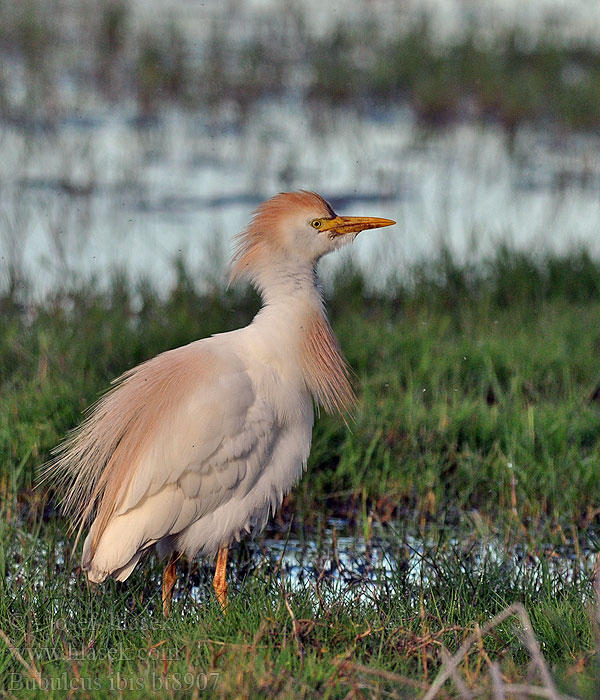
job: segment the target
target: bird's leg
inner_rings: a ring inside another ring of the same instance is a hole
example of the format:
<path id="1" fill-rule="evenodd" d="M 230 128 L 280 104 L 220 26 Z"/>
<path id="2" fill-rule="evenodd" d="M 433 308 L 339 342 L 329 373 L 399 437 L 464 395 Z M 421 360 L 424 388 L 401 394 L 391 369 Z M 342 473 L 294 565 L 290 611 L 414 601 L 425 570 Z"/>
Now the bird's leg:
<path id="1" fill-rule="evenodd" d="M 177 579 L 176 564 L 181 555 L 177 552 L 173 552 L 163 574 L 162 600 L 164 617 L 168 618 L 171 610 L 172 592 Z"/>
<path id="2" fill-rule="evenodd" d="M 226 567 L 229 547 L 221 545 L 219 549 L 218 553 L 214 579 L 213 584 L 217 599 L 224 614 L 228 604 L 226 574 Z"/>

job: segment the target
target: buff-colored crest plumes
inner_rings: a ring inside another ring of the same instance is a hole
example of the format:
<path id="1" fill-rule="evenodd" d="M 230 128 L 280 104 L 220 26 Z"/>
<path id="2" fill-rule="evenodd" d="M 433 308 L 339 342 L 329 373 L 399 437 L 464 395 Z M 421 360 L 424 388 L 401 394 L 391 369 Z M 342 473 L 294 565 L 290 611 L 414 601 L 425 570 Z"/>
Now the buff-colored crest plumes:
<path id="1" fill-rule="evenodd" d="M 251 276 L 251 271 L 261 259 L 269 248 L 277 248 L 283 244 L 282 235 L 286 220 L 295 215 L 301 215 L 305 212 L 311 212 L 313 216 L 333 217 L 334 213 L 330 204 L 324 198 L 313 192 L 302 191 L 289 193 L 281 193 L 265 201 L 256 209 L 248 226 L 235 237 L 235 248 L 230 267 L 230 283 L 246 277 Z"/>

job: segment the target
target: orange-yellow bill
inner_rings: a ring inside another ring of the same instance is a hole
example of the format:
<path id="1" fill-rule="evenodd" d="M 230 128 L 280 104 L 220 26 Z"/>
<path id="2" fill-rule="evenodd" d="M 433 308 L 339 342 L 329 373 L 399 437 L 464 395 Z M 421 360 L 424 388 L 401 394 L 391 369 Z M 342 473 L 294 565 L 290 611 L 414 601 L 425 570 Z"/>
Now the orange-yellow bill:
<path id="1" fill-rule="evenodd" d="M 337 216 L 335 218 L 324 220 L 321 229 L 323 231 L 330 231 L 330 235 L 342 235 L 352 233 L 357 233 L 366 230 L 394 225 L 396 222 L 392 220 L 383 218 L 371 217 Z"/>

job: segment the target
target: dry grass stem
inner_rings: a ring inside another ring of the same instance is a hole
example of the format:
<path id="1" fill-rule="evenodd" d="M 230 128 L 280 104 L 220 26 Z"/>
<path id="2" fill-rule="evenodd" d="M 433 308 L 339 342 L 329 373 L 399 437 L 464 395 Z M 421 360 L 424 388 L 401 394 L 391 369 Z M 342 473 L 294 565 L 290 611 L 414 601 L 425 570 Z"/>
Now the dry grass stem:
<path id="1" fill-rule="evenodd" d="M 456 666 L 452 670 L 451 677 L 462 699 L 467 700 L 472 700 L 477 694 L 469 690 L 457 671 Z M 443 664 L 448 664 L 451 658 L 449 653 L 442 644 L 441 653 Z"/>
<path id="2" fill-rule="evenodd" d="M 508 607 L 475 631 L 465 640 L 456 654 L 447 661 L 444 661 L 442 668 L 427 693 L 423 696 L 423 700 L 433 700 L 448 678 L 453 678 L 459 665 L 472 645 L 477 642 L 480 637 L 484 635 L 513 615 L 519 617 L 524 633 L 524 642 L 540 674 L 543 684 L 540 690 L 544 691 L 543 696 L 556 700 L 563 700 L 558 692 L 543 656 L 538 642 L 533 633 L 531 622 L 527 613 L 522 604 L 516 603 Z M 502 697 L 501 694 L 494 697 Z"/>
<path id="3" fill-rule="evenodd" d="M 498 663 L 491 663 L 489 669 L 490 667 L 490 675 L 492 683 L 492 689 L 494 700 L 506 700 L 505 686 L 502 680 L 500 669 Z"/>
<path id="4" fill-rule="evenodd" d="M 27 663 L 23 657 L 3 630 L 0 629 L 0 636 L 5 643 L 16 660 L 24 667 L 27 672 L 40 688 L 44 689 L 42 678 L 40 671 L 32 664 Z"/>

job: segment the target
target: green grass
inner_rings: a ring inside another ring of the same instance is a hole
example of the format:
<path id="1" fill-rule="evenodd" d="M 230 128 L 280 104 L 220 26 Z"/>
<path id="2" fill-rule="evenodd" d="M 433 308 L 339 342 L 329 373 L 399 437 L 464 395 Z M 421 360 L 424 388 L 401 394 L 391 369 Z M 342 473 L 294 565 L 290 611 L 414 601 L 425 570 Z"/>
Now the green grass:
<path id="1" fill-rule="evenodd" d="M 26 292 L 8 291 L 0 298 L 0 627 L 21 655 L 0 640 L 0 688 L 15 695 L 65 697 L 65 682 L 85 688 L 89 697 L 117 696 L 124 683 L 139 698 L 155 687 L 164 698 L 175 695 L 179 685 L 207 682 L 217 697 L 385 697 L 414 697 L 423 691 L 399 683 L 398 675 L 417 683 L 431 683 L 440 666 L 441 643 L 453 653 L 469 632 L 514 601 L 525 604 L 544 655 L 562 691 L 595 698 L 596 640 L 591 552 L 598 550 L 597 513 L 600 491 L 600 406 L 596 391 L 600 382 L 600 264 L 584 252 L 536 258 L 502 248 L 480 265 L 458 265 L 447 253 L 374 291 L 355 267 L 342 268 L 327 285 L 329 314 L 355 375 L 359 398 L 354 423 L 323 416 L 317 422 L 308 473 L 286 502 L 277 528 L 319 542 L 320 561 L 333 551 L 333 534 L 325 527 L 327 516 L 346 517 L 348 532 L 387 551 L 388 571 L 376 569 L 377 585 L 346 579 L 296 585 L 278 573 L 276 557 L 258 556 L 242 546 L 232 554 L 230 611 L 223 617 L 210 593 L 210 566 L 198 561 L 186 565 L 171 619 L 163 621 L 160 609 L 160 563 L 151 557 L 124 585 L 87 586 L 73 559 L 51 494 L 33 488 L 36 469 L 115 375 L 162 350 L 249 322 L 259 303 L 251 291 L 199 290 L 181 263 L 175 288 L 162 299 L 147 282 L 134 286 L 117 274 L 105 290 L 90 282 L 33 304 Z M 499 662 L 506 678 L 524 679 L 529 658 L 513 622 L 505 622 L 473 649 L 460 671 L 472 686 L 489 687 L 487 657 Z M 47 688 L 35 691 L 38 672 Z"/>
<path id="2" fill-rule="evenodd" d="M 188 593 L 192 584 L 210 589 L 209 572 L 197 565 L 187 570 L 181 581 L 182 592 L 168 621 L 161 618 L 159 566 L 151 560 L 124 585 L 111 582 L 91 588 L 71 566 L 64 566 L 67 547 L 53 524 L 5 529 L 10 543 L 2 549 L 9 575 L 4 581 L 0 609 L 0 621 L 28 667 L 4 648 L 0 661 L 3 688 L 31 697 L 42 696 L 31 676 L 39 675 L 52 697 L 64 697 L 65 689 L 87 689 L 90 697 L 118 696 L 118 689 L 127 688 L 134 697 L 147 697 L 149 689 L 160 689 L 160 697 L 173 697 L 181 686 L 210 681 L 216 697 L 345 697 L 356 684 L 364 685 L 365 697 L 381 697 L 386 690 L 400 697 L 415 697 L 414 688 L 403 693 L 396 676 L 422 683 L 430 683 L 439 669 L 440 644 L 455 651 L 469 632 L 514 601 L 524 603 L 544 654 L 562 689 L 594 698 L 591 566 L 575 582 L 563 577 L 569 564 L 552 571 L 544 559 L 534 567 L 509 556 L 499 560 L 485 546 L 483 559 L 471 560 L 475 541 L 466 537 L 459 545 L 438 530 L 418 558 L 418 571 L 407 569 L 402 550 L 407 541 L 401 528 L 387 533 L 395 556 L 390 574 L 371 587 L 359 582 L 331 585 L 327 580 L 293 588 L 280 581 L 272 561 L 264 560 L 248 575 L 234 573 L 245 553 L 238 551 L 230 577 L 230 607 L 223 617 L 215 600 L 201 594 L 197 600 Z M 475 685 L 485 684 L 486 656 L 499 661 L 507 679 L 522 679 L 529 659 L 514 622 L 504 622 L 471 651 L 461 670 Z"/>

